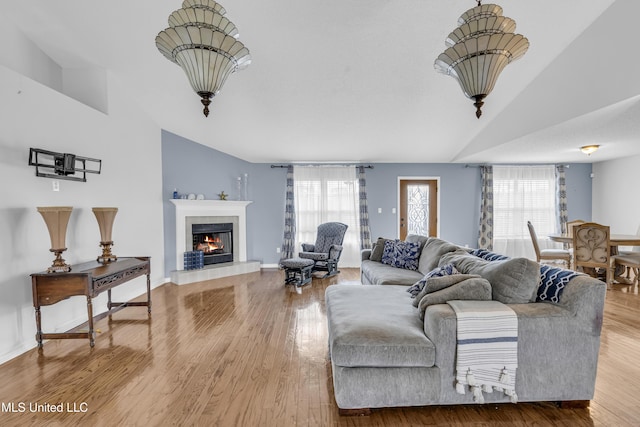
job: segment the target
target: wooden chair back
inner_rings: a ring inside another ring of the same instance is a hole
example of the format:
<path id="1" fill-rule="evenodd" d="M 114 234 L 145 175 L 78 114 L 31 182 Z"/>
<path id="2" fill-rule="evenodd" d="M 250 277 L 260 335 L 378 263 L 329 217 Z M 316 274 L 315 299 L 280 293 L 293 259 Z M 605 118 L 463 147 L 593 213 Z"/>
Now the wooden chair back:
<path id="1" fill-rule="evenodd" d="M 574 226 L 573 243 L 574 268 L 582 267 L 586 271 L 589 269 L 602 268 L 606 270 L 606 283 L 610 283 L 612 271 L 610 247 L 610 227 L 595 223 L 585 223 Z"/>
<path id="2" fill-rule="evenodd" d="M 583 220 L 578 219 L 576 220 L 568 221 L 566 225 L 567 235 L 571 237 L 573 237 L 573 233 L 575 225 L 583 224 L 586 222 Z"/>
<path id="3" fill-rule="evenodd" d="M 533 226 L 531 222 L 527 220 L 527 225 L 531 238 L 536 256 L 536 261 L 540 263 L 540 250 L 538 242 L 537 235 Z"/>

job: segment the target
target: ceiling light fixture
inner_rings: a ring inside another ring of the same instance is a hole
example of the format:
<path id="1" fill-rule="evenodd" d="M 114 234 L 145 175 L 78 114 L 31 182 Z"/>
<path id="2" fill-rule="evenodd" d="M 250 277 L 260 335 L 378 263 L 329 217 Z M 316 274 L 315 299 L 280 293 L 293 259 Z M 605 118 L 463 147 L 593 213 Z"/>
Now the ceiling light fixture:
<path id="1" fill-rule="evenodd" d="M 600 145 L 594 144 L 590 145 L 587 145 L 580 147 L 580 150 L 585 154 L 590 155 L 599 149 Z"/>
<path id="2" fill-rule="evenodd" d="M 182 8 L 175 11 L 168 18 L 169 28 L 160 32 L 156 38 L 156 45 L 159 50 L 166 58 L 180 66 L 185 72 L 194 91 L 202 98 L 200 102 L 204 105 L 203 114 L 208 117 L 210 100 L 218 93 L 231 73 L 247 67 L 251 61 L 249 50 L 237 39 L 239 35 L 236 26 L 223 15 L 227 12 L 221 5 L 212 0 L 184 0 Z"/>
<path id="3" fill-rule="evenodd" d="M 445 42 L 448 47 L 435 61 L 434 66 L 438 72 L 452 76 L 458 81 L 465 95 L 469 98 L 475 100 L 476 112 L 476 117 L 480 118 L 484 99 L 493 89 L 499 75 L 508 64 L 524 55 L 528 49 L 529 43 L 525 37 L 514 33 L 516 25 L 515 21 L 502 15 L 503 10 L 500 6 L 493 4 L 481 5 L 481 0 L 477 0 L 478 6 L 468 10 L 458 20 L 460 26 L 450 33 Z"/>

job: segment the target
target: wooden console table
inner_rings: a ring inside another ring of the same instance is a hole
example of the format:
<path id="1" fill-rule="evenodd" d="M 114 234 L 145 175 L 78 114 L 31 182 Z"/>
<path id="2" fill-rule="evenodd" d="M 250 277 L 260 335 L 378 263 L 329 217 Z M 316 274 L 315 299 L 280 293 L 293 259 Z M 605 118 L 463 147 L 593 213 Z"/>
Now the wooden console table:
<path id="1" fill-rule="evenodd" d="M 108 309 L 135 306 L 147 306 L 149 315 L 151 311 L 150 274 L 150 257 L 133 257 L 129 258 L 119 258 L 115 261 L 104 264 L 94 261 L 84 263 L 72 266 L 69 273 L 51 273 L 43 272 L 31 274 L 32 281 L 33 301 L 35 309 L 37 330 L 36 337 L 38 347 L 42 349 L 43 339 L 89 338 L 90 347 L 94 347 L 95 337 L 93 317 L 92 299 L 104 291 L 108 291 Z M 40 307 L 54 304 L 70 297 L 84 295 L 87 299 L 88 323 L 88 332 L 42 333 Z M 143 275 L 147 275 L 147 302 L 111 302 L 111 288 Z"/>

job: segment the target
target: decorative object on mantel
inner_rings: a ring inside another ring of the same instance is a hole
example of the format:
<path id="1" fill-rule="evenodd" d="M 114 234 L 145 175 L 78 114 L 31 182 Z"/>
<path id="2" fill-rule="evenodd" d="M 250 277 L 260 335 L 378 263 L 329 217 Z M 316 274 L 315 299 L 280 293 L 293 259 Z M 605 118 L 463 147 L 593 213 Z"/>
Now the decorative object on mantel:
<path id="1" fill-rule="evenodd" d="M 529 48 L 529 42 L 525 37 L 519 34 L 514 34 L 516 24 L 514 20 L 502 16 L 503 8 L 494 4 L 481 5 L 481 0 L 477 0 L 478 6 L 468 10 L 458 20 L 460 26 L 450 33 L 445 42 L 448 47 L 443 53 L 439 55 L 434 64 L 436 71 L 449 75 L 456 79 L 467 97 L 475 100 L 476 116 L 480 118 L 485 97 L 489 95 L 493 89 L 499 75 L 507 65 L 523 56 Z"/>
<path id="2" fill-rule="evenodd" d="M 245 173 L 242 175 L 237 177 L 237 200 L 239 201 L 243 201 L 248 200 L 248 175 L 249 174 Z"/>
<path id="3" fill-rule="evenodd" d="M 102 248 L 102 255 L 98 256 L 97 261 L 103 263 L 108 263 L 117 260 L 117 257 L 111 253 L 111 246 L 113 245 L 112 234 L 113 223 L 119 208 L 111 207 L 94 207 L 92 209 L 99 226 L 101 238 L 100 245 Z"/>
<path id="4" fill-rule="evenodd" d="M 581 147 L 580 150 L 585 154 L 590 155 L 599 149 L 600 145 L 594 144 L 590 145 L 586 145 Z"/>
<path id="5" fill-rule="evenodd" d="M 57 255 L 52 264 L 47 270 L 48 273 L 68 272 L 71 271 L 71 266 L 66 264 L 65 260 L 61 258 L 61 253 L 67 250 L 65 242 L 67 226 L 73 208 L 65 206 L 56 206 L 52 207 L 37 207 L 38 212 L 41 214 L 47 226 L 50 235 L 51 245 L 50 251 Z"/>
<path id="6" fill-rule="evenodd" d="M 225 200 L 226 202 L 228 195 L 229 194 L 226 194 L 223 190 L 222 192 L 218 194 L 219 200 Z"/>
<path id="7" fill-rule="evenodd" d="M 248 49 L 238 40 L 239 34 L 235 25 L 224 16 L 226 10 L 219 4 L 212 0 L 185 0 L 182 4 L 182 8 L 175 11 L 168 18 L 169 27 L 159 33 L 155 40 L 157 48 L 166 58 L 180 66 L 185 72 L 194 91 L 202 98 L 200 102 L 204 105 L 203 114 L 208 117 L 211 100 L 221 89 L 229 75 L 237 70 L 245 69 L 251 62 L 251 57 Z"/>
<path id="8" fill-rule="evenodd" d="M 83 157 L 67 153 L 59 153 L 42 149 L 30 148 L 28 165 L 36 167 L 36 176 L 67 180 L 86 182 L 86 173 L 100 174 L 101 170 L 101 159 L 96 159 Z M 88 168 L 87 163 L 95 168 L 92 169 Z M 75 176 L 76 173 L 82 173 L 82 176 Z M 50 172 L 42 172 L 41 169 Z"/>

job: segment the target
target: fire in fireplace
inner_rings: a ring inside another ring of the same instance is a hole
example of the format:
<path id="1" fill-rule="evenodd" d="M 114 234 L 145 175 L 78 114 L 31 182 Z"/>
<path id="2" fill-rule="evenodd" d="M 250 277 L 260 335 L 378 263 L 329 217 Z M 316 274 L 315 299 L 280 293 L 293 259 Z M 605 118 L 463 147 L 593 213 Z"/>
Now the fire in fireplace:
<path id="1" fill-rule="evenodd" d="M 233 261 L 233 223 L 222 223 L 220 224 L 192 224 L 193 250 L 203 251 L 204 255 L 204 265 L 229 262 Z"/>

